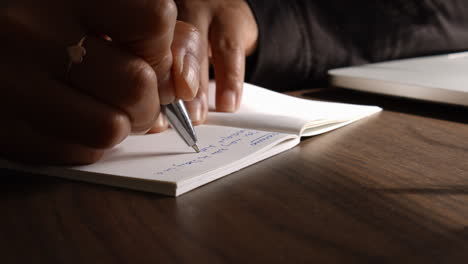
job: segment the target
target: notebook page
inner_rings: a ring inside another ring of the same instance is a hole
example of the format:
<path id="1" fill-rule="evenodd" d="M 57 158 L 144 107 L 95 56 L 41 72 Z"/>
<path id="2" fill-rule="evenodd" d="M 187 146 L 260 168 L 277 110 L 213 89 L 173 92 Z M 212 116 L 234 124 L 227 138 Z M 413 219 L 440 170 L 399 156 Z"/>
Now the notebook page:
<path id="1" fill-rule="evenodd" d="M 246 83 L 244 86 L 243 98 L 239 111 L 235 113 L 222 113 L 210 112 L 208 115 L 207 123 L 221 125 L 258 129 L 307 136 L 317 134 L 313 129 L 316 125 L 322 133 L 357 120 L 382 110 L 378 107 L 326 102 L 303 99 L 279 93 Z M 210 109 L 214 109 L 215 86 L 214 83 L 210 83 Z M 326 124 L 327 129 L 323 129 Z"/>
<path id="2" fill-rule="evenodd" d="M 170 195 L 179 195 L 192 189 L 224 176 L 293 147 L 299 143 L 299 137 L 280 133 L 220 126 L 203 125 L 195 127 L 199 140 L 200 153 L 195 153 L 191 147 L 186 146 L 174 130 L 170 129 L 164 133 L 134 136 L 130 136 L 117 146 L 105 153 L 102 159 L 96 163 L 90 165 L 69 167 L 53 166 L 29 166 L 0 159 L 0 167 L 36 173 L 133 189 L 162 193 Z"/>
<path id="3" fill-rule="evenodd" d="M 226 127 L 202 125 L 195 128 L 199 139 L 198 144 L 201 153 L 195 153 L 192 148 L 186 146 L 174 131 L 170 130 L 163 133 L 137 136 L 131 136 L 105 155 L 99 162 L 89 165 L 72 167 L 76 170 L 104 174 L 108 174 L 154 181 L 171 183 L 178 185 L 197 177 L 202 177 L 207 173 L 217 170 L 219 175 L 225 176 L 224 169 L 228 167 L 237 167 L 234 163 L 251 159 L 255 160 L 255 156 L 268 151 L 281 142 L 298 138 L 295 136 L 272 132 Z"/>

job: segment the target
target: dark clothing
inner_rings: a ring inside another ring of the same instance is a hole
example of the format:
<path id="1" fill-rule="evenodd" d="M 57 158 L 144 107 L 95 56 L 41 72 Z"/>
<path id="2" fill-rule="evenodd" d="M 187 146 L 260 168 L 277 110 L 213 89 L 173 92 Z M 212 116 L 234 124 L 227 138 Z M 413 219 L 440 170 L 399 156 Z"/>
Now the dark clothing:
<path id="1" fill-rule="evenodd" d="M 259 29 L 259 40 L 257 53 L 248 59 L 246 81 L 265 87 L 280 90 L 304 87 L 312 87 L 314 82 L 326 80 L 326 71 L 331 68 L 401 58 L 468 50 L 468 0 L 357 0 L 353 1 L 341 0 L 247 0 L 256 16 Z"/>

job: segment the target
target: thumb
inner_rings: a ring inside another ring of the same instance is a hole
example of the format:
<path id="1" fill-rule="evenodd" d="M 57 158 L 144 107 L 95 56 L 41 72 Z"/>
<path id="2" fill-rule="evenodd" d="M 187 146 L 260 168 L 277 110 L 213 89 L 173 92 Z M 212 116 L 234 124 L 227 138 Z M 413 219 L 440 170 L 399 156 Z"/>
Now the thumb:
<path id="1" fill-rule="evenodd" d="M 171 49 L 173 58 L 172 72 L 175 88 L 175 96 L 185 101 L 191 101 L 196 95 L 200 85 L 200 63 L 203 53 L 201 37 L 199 33 L 194 26 L 177 20 L 174 37 Z M 167 120 L 161 114 L 149 132 L 152 133 L 164 131 L 168 125 Z"/>

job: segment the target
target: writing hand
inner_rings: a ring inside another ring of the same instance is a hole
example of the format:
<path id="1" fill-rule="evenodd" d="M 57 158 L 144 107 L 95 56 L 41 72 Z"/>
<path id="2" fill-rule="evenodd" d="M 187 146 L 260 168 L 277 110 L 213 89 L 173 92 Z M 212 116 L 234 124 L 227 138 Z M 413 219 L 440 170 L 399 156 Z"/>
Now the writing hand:
<path id="1" fill-rule="evenodd" d="M 104 150 L 115 146 L 132 132 L 143 133 L 152 127 L 159 114 L 160 104 L 170 103 L 176 96 L 188 100 L 197 92 L 198 87 L 189 81 L 183 86 L 174 87 L 174 72 L 180 72 L 180 64 L 173 67 L 172 45 L 176 28 L 177 9 L 172 0 L 154 0 L 150 1 L 130 0 L 117 1 L 105 0 L 43 0 L 5 1 L 0 9 L 0 31 L 5 36 L 0 43 L 2 58 L 0 65 L 1 99 L 0 108 L 2 127 L 0 134 L 0 154 L 4 157 L 44 163 L 92 163 L 100 158 Z M 72 66 L 68 79 L 64 78 L 69 58 L 65 48 L 75 44 L 87 34 L 83 45 L 86 51 L 83 62 Z M 188 66 L 195 72 L 199 71 L 191 62 Z"/>

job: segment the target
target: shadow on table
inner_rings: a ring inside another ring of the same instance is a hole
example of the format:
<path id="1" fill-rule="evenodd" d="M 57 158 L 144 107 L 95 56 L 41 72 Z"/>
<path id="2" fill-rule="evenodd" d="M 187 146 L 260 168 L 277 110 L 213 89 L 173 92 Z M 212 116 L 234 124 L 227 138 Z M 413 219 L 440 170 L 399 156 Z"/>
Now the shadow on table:
<path id="1" fill-rule="evenodd" d="M 19 193 L 23 194 L 30 191 L 49 190 L 60 183 L 62 180 L 52 177 L 32 174 L 30 173 L 15 171 L 7 169 L 0 169 L 0 192 L 2 195 L 9 194 L 17 194 Z"/>
<path id="2" fill-rule="evenodd" d="M 311 97 L 314 99 L 337 102 L 358 104 L 377 105 L 386 110 L 411 114 L 450 121 L 468 124 L 468 107 L 423 101 L 393 96 L 389 96 L 355 91 L 334 87 L 330 88 L 321 88 L 314 91 L 309 91 L 302 96 Z"/>
<path id="3" fill-rule="evenodd" d="M 82 181 L 78 181 L 57 177 L 43 175 L 4 169 L 0 168 L 0 198 L 7 197 L 18 196 L 18 197 L 38 194 L 39 193 L 56 192 L 67 189 L 83 189 L 83 191 L 100 191 L 108 194 L 112 193 L 133 196 L 149 197 L 152 199 L 171 199 L 172 197 L 158 194 L 139 191 L 106 185 L 104 185 Z"/>

